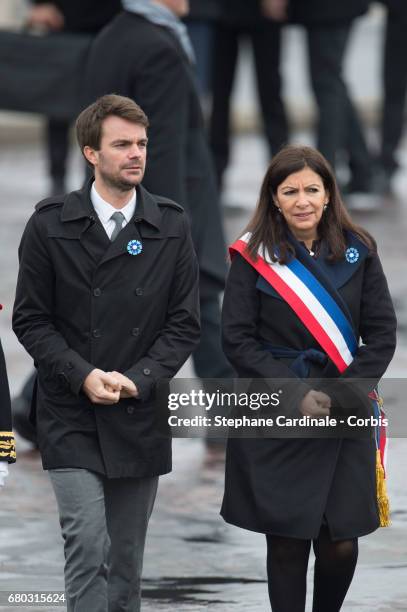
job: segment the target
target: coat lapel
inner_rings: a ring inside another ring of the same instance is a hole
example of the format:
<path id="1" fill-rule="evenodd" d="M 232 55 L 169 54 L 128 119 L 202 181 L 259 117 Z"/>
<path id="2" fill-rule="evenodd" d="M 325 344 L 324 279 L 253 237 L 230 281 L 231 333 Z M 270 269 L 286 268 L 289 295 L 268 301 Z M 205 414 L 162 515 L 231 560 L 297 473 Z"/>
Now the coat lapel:
<path id="1" fill-rule="evenodd" d="M 129 256 L 127 249 L 130 240 L 138 240 L 142 242 L 143 238 L 159 237 L 162 223 L 162 214 L 154 197 L 140 185 L 137 189 L 137 201 L 135 213 L 132 219 L 121 231 L 114 242 L 110 241 L 94 209 L 90 199 L 90 190 L 93 179 L 87 183 L 83 189 L 70 193 L 67 197 L 62 208 L 61 219 L 64 225 L 64 232 L 70 239 L 79 239 L 83 248 L 87 251 L 97 264 L 101 265 L 122 255 Z"/>
<path id="2" fill-rule="evenodd" d="M 83 247 L 97 264 L 100 260 L 111 243 L 94 209 L 90 199 L 90 190 L 93 179 L 80 190 L 70 193 L 65 200 L 61 215 L 61 220 L 64 225 L 64 230 L 70 237 L 79 239 Z"/>
<path id="3" fill-rule="evenodd" d="M 129 223 L 122 229 L 113 243 L 109 241 L 109 245 L 102 258 L 99 264 L 103 264 L 115 258 L 124 255 L 128 258 L 129 254 L 127 249 L 130 241 L 137 240 L 142 243 L 144 237 L 160 234 L 162 216 L 157 203 L 153 196 L 142 187 L 138 185 L 137 190 L 136 210 L 133 217 Z M 138 256 L 143 255 L 143 251 Z"/>

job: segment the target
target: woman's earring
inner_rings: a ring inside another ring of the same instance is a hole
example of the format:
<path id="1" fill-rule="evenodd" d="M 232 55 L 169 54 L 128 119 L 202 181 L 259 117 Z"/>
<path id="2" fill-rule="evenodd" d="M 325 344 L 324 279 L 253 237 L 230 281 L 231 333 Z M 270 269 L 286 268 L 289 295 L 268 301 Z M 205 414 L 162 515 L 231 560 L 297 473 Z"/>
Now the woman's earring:
<path id="1" fill-rule="evenodd" d="M 324 211 L 326 211 L 328 207 L 328 204 L 325 204 L 323 208 Z"/>
<path id="2" fill-rule="evenodd" d="M 274 203 L 279 213 L 281 213 L 281 208 L 275 203 Z"/>

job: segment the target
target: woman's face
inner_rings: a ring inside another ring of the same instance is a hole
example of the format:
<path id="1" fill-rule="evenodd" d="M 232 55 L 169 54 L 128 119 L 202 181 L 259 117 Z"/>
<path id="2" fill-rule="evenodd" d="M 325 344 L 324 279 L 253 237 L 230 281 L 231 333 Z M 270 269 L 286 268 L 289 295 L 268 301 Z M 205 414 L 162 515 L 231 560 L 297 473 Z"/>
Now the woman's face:
<path id="1" fill-rule="evenodd" d="M 301 170 L 288 176 L 278 187 L 274 199 L 275 205 L 281 209 L 281 213 L 285 219 L 289 228 L 296 237 L 300 239 L 313 239 L 317 238 L 317 228 L 322 216 L 325 206 L 329 200 L 329 194 L 325 189 L 320 175 L 311 170 L 308 166 Z"/>

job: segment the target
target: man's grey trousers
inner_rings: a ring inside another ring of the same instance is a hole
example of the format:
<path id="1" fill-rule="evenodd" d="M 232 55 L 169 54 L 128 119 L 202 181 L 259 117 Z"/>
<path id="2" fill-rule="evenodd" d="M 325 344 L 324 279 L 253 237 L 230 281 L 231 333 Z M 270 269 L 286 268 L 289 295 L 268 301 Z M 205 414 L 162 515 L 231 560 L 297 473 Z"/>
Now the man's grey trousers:
<path id="1" fill-rule="evenodd" d="M 158 485 L 158 477 L 108 479 L 104 476 L 84 469 L 74 468 L 48 470 L 57 500 L 65 554 L 65 586 L 68 612 L 140 612 L 140 588 L 144 548 L 148 523 L 153 507 Z"/>

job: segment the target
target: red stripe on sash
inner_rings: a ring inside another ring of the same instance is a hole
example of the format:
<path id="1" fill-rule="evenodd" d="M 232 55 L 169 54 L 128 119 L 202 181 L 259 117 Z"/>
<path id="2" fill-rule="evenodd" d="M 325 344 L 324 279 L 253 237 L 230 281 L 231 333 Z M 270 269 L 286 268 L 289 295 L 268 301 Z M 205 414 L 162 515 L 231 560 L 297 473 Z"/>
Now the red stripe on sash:
<path id="1" fill-rule="evenodd" d="M 253 261 L 246 249 L 247 245 L 243 240 L 237 240 L 229 249 L 232 256 L 233 250 L 241 254 L 249 264 L 253 266 L 274 288 L 289 305 L 294 311 L 305 326 L 315 338 L 336 366 L 340 373 L 344 372 L 348 367 L 335 345 L 315 317 L 304 303 L 285 281 L 280 277 L 264 259 L 258 256 L 257 261 Z"/>

